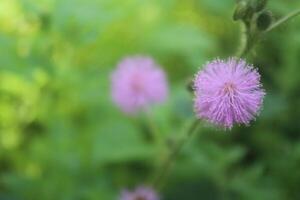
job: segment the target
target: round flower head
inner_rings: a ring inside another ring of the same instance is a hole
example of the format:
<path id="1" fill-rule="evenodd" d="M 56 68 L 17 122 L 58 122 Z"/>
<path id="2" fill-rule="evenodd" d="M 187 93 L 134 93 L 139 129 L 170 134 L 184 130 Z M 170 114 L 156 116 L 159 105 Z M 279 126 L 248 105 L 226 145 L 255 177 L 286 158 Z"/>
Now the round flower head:
<path id="1" fill-rule="evenodd" d="M 137 112 L 141 110 L 146 110 L 150 105 L 158 103 L 162 103 L 166 98 L 168 93 L 168 86 L 164 71 L 154 62 L 154 60 L 148 57 L 130 57 L 126 58 L 120 62 L 117 68 L 112 75 L 112 97 L 114 102 L 120 107 L 122 111 L 132 114 Z"/>
<path id="2" fill-rule="evenodd" d="M 119 200 L 159 200 L 159 198 L 155 191 L 151 188 L 145 187 L 139 187 L 132 191 L 124 190 L 121 194 Z"/>
<path id="3" fill-rule="evenodd" d="M 262 104 L 263 98 L 265 94 L 260 81 L 260 76 L 258 71 L 241 59 L 231 58 L 227 60 L 215 60 L 206 64 L 201 71 L 196 74 L 194 81 L 194 88 L 195 92 L 194 107 L 197 116 L 219 126 L 227 128 L 231 128 L 235 123 L 240 124 L 248 124 L 258 113 Z"/>

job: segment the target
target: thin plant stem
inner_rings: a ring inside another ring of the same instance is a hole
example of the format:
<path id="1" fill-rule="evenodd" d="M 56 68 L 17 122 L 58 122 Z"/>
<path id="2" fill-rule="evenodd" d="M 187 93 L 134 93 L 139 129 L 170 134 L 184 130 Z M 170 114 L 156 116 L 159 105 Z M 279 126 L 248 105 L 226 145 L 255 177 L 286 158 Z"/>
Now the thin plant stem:
<path id="1" fill-rule="evenodd" d="M 170 169 L 178 154 L 184 145 L 186 141 L 190 138 L 197 128 L 199 123 L 199 119 L 198 121 L 197 119 L 193 121 L 187 130 L 184 134 L 182 138 L 176 143 L 174 145 L 171 150 L 171 151 L 160 169 L 160 170 L 158 174 L 155 178 L 152 185 L 159 189 L 162 187 L 164 180 L 170 170 Z"/>
<path id="2" fill-rule="evenodd" d="M 277 21 L 272 24 L 265 32 L 265 33 L 270 31 L 274 29 L 287 21 L 296 16 L 300 14 L 300 9 L 299 9 L 297 10 L 296 10 L 283 17 Z"/>
<path id="3" fill-rule="evenodd" d="M 243 24 L 244 28 L 243 26 L 244 31 L 243 29 L 242 34 L 241 43 L 241 47 L 240 49 L 236 55 L 237 57 L 241 58 L 245 56 L 248 52 L 250 49 L 249 32 L 248 34 L 249 30 L 249 29 L 246 24 Z"/>
<path id="4" fill-rule="evenodd" d="M 255 45 L 259 38 L 258 36 L 252 36 L 246 33 L 245 34 L 246 39 L 244 47 L 241 52 L 237 55 L 237 57 L 242 58 L 246 56 L 251 50 Z"/>
<path id="5" fill-rule="evenodd" d="M 160 143 L 162 143 L 162 139 L 160 133 L 160 131 L 155 122 L 153 119 L 154 119 L 153 113 L 149 112 L 151 111 L 146 111 L 148 112 L 140 113 L 140 115 L 132 121 L 138 125 L 136 126 L 139 126 L 143 134 L 145 141 L 150 142 L 156 145 L 157 145 Z"/>

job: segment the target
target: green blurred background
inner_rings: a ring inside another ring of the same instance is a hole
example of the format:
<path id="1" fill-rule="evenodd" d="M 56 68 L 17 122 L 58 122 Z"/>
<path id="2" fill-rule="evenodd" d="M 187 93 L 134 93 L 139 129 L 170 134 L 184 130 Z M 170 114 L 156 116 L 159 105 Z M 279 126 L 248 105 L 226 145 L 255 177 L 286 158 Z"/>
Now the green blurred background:
<path id="1" fill-rule="evenodd" d="M 224 58 L 234 55 L 238 48 L 241 33 L 240 24 L 231 20 L 235 5 L 235 0 L 0 0 L 0 200 L 115 200 L 122 188 L 147 183 L 151 178 L 168 151 L 152 141 L 149 135 L 151 124 L 155 126 L 161 138 L 173 142 L 193 119 L 192 96 L 186 89 L 186 83 L 203 63 L 217 57 Z M 300 16 L 265 36 L 248 57 L 248 61 L 259 67 L 267 94 L 261 114 L 249 127 L 236 127 L 228 132 L 204 124 L 184 148 L 172 169 L 161 195 L 166 200 L 210 200 L 228 199 L 265 200 L 300 199 L 300 21 Z M 121 58 L 138 54 L 151 55 L 166 70 L 170 84 L 170 97 L 164 105 L 155 107 L 150 116 L 127 117 L 110 100 L 110 74 Z M 278 18 L 300 6 L 299 0 L 272 0 L 267 7 L 272 10 L 274 18 Z"/>

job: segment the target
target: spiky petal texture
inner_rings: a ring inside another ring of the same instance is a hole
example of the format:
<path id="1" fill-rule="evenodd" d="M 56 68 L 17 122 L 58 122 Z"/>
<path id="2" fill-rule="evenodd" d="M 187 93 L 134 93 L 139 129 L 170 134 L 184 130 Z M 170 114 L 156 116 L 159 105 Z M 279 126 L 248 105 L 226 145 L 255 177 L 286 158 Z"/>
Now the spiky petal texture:
<path id="1" fill-rule="evenodd" d="M 215 60 L 204 65 L 203 69 L 196 74 L 194 81 L 194 88 L 195 92 L 194 107 L 197 116 L 221 127 L 230 128 L 235 124 L 248 124 L 258 113 L 261 107 L 265 93 L 260 82 L 260 75 L 258 71 L 241 59 L 230 58 L 226 60 Z"/>
<path id="2" fill-rule="evenodd" d="M 121 194 L 120 198 L 118 199 L 123 200 L 159 200 L 159 198 L 155 191 L 151 188 L 141 186 L 132 191 L 124 190 Z"/>
<path id="3" fill-rule="evenodd" d="M 129 114 L 133 114 L 137 112 L 142 110 L 144 111 L 154 104 L 161 103 L 166 100 L 168 93 L 168 85 L 166 77 L 164 72 L 155 62 L 152 58 L 148 57 L 143 57 L 140 56 L 136 57 L 129 57 L 122 60 L 119 64 L 117 68 L 112 75 L 112 97 L 114 102 L 120 107 L 122 111 Z"/>

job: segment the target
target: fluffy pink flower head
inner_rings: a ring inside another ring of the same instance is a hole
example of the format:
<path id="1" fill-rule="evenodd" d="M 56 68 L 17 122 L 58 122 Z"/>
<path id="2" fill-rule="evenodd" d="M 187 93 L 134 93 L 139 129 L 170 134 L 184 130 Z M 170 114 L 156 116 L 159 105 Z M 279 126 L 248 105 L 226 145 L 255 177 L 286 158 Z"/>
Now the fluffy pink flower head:
<path id="1" fill-rule="evenodd" d="M 155 191 L 151 188 L 145 187 L 139 187 L 132 191 L 124 190 L 121 194 L 120 198 L 118 199 L 123 200 L 159 200 L 159 198 Z"/>
<path id="2" fill-rule="evenodd" d="M 265 93 L 260 82 L 260 76 L 258 71 L 241 59 L 230 58 L 227 60 L 215 60 L 206 64 L 201 71 L 196 74 L 194 81 L 195 96 L 194 103 L 194 108 L 197 116 L 221 127 L 230 128 L 235 124 L 248 124 L 259 113 Z"/>
<path id="3" fill-rule="evenodd" d="M 116 70 L 112 73 L 112 97 L 114 102 L 126 113 L 133 114 L 137 112 L 142 110 L 146 110 L 150 106 L 154 104 L 161 103 L 166 100 L 168 93 L 168 86 L 165 74 L 163 70 L 149 57 L 128 57 L 121 61 L 118 66 Z"/>

